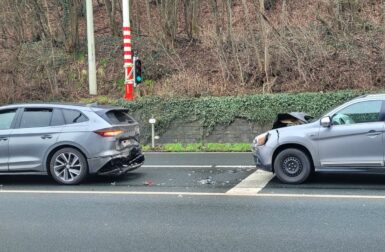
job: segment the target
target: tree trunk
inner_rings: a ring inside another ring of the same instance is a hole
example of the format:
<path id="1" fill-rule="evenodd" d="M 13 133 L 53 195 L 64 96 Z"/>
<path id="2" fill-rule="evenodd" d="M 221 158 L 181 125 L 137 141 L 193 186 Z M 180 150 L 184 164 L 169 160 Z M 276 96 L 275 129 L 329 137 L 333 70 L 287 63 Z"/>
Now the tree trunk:
<path id="1" fill-rule="evenodd" d="M 233 42 L 232 27 L 232 0 L 226 0 L 226 4 L 227 22 L 227 41 L 231 44 L 229 45 L 233 46 Z"/>
<path id="2" fill-rule="evenodd" d="M 251 39 L 255 56 L 257 61 L 258 67 L 257 71 L 262 72 L 264 68 L 263 64 L 262 63 L 261 57 L 258 45 L 255 34 L 254 34 L 251 23 L 250 15 L 248 9 L 247 2 L 246 0 L 242 0 L 243 7 L 245 15 L 246 23 L 246 29 L 247 29 L 249 34 L 251 37 Z"/>
<path id="3" fill-rule="evenodd" d="M 199 0 L 184 0 L 183 3 L 184 11 L 185 27 L 185 31 L 190 41 L 194 39 L 194 33 L 196 33 L 198 28 L 197 24 L 197 20 L 199 12 L 199 4 L 200 4 Z"/>
<path id="4" fill-rule="evenodd" d="M 64 1 L 59 1 L 63 8 L 63 15 L 61 19 L 61 25 L 64 37 L 64 41 L 65 47 L 67 52 L 73 52 L 78 50 L 80 42 L 79 39 L 79 33 L 78 28 L 79 24 L 78 15 L 78 9 L 80 8 L 81 0 L 62 0 Z"/>
<path id="5" fill-rule="evenodd" d="M 119 32 L 118 26 L 115 19 L 116 11 L 116 0 L 104 0 L 107 14 L 108 15 L 111 32 L 112 36 L 116 36 L 120 35 Z"/>
<path id="6" fill-rule="evenodd" d="M 265 2 L 264 0 L 260 0 L 260 17 L 261 23 L 264 42 L 264 66 L 265 78 L 265 82 L 263 85 L 263 93 L 272 91 L 271 90 L 270 73 L 271 72 L 270 67 L 270 59 L 269 48 L 270 44 L 269 37 L 270 30 L 269 25 L 264 18 L 265 12 Z"/>
<path id="7" fill-rule="evenodd" d="M 219 38 L 221 34 L 220 27 L 219 17 L 219 13 L 218 9 L 217 0 L 210 0 L 211 10 L 212 8 L 212 13 L 214 17 L 215 29 L 217 37 Z"/>
<path id="8" fill-rule="evenodd" d="M 178 1 L 176 0 L 163 0 L 161 3 L 161 11 L 162 23 L 164 40 L 164 44 L 168 47 L 172 47 L 174 46 L 174 42 L 176 38 L 176 34 L 178 22 L 177 23 L 178 15 L 177 17 Z"/>

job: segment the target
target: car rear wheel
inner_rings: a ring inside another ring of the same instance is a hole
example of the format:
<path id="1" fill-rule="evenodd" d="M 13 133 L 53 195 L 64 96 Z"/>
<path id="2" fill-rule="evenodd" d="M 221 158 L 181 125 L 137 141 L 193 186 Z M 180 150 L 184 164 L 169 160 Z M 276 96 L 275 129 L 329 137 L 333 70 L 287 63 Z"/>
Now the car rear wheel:
<path id="1" fill-rule="evenodd" d="M 311 173 L 312 167 L 310 160 L 307 154 L 300 150 L 292 148 L 288 148 L 281 151 L 277 156 L 274 162 L 274 170 L 276 175 L 280 181 L 284 183 L 297 184 L 302 183 L 309 177 Z"/>
<path id="2" fill-rule="evenodd" d="M 61 184 L 72 185 L 80 183 L 86 176 L 88 172 L 88 168 L 86 160 L 83 154 L 77 150 L 73 148 L 64 148 L 55 152 L 50 161 L 50 173 L 54 180 Z"/>

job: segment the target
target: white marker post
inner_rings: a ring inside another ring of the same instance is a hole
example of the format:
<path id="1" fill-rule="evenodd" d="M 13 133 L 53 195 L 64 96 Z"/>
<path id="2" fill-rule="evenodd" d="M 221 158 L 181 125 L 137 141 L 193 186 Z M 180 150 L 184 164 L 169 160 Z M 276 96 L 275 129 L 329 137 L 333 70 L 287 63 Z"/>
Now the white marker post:
<path id="1" fill-rule="evenodd" d="M 152 142 L 152 148 L 155 148 L 155 127 L 156 119 L 152 117 L 153 118 L 149 119 L 149 123 L 151 124 L 152 134 L 151 132 Z"/>
<path id="2" fill-rule="evenodd" d="M 89 94 L 92 95 L 97 95 L 97 86 L 96 73 L 95 52 L 94 28 L 93 17 L 93 11 L 92 0 L 86 0 L 87 24 L 87 30 L 88 52 L 88 65 L 89 73 L 88 71 L 89 85 Z"/>

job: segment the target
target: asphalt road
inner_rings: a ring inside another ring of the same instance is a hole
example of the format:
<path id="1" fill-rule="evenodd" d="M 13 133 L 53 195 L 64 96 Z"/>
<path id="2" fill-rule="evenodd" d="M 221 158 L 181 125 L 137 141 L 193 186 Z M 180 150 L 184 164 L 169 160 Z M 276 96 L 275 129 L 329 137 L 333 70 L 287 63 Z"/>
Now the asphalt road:
<path id="1" fill-rule="evenodd" d="M 250 154 L 148 154 L 146 166 L 122 178 L 107 178 L 93 177 L 80 186 L 58 186 L 47 177 L 21 176 L 0 176 L 0 251 L 365 251 L 382 251 L 385 245 L 385 210 L 385 175 L 341 175 L 321 174 L 316 176 L 306 184 L 294 186 L 282 185 L 270 174 L 260 173 L 254 168 Z"/>

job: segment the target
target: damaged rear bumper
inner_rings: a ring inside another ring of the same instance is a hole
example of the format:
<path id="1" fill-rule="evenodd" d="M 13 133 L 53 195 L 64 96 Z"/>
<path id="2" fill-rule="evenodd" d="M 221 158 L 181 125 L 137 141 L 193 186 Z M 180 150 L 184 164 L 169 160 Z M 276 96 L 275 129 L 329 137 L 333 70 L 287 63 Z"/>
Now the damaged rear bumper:
<path id="1" fill-rule="evenodd" d="M 99 175 L 111 175 L 118 176 L 139 168 L 144 164 L 145 158 L 141 152 L 140 148 L 133 148 L 128 152 L 122 153 L 118 155 L 112 156 L 107 159 L 103 158 L 104 162 L 100 169 L 95 170 L 93 173 Z"/>

